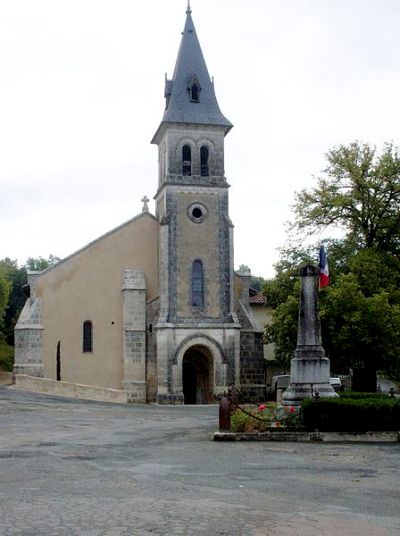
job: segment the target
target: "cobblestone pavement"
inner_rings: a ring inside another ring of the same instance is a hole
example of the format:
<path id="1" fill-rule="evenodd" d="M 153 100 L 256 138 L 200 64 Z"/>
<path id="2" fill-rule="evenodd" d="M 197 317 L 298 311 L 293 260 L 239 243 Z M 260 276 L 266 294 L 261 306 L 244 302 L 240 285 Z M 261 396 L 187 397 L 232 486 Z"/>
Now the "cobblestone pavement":
<path id="1" fill-rule="evenodd" d="M 399 489 L 400 445 L 323 445 L 290 443 L 242 442 L 235 443 L 213 442 L 210 438 L 217 425 L 218 408 L 214 406 L 157 407 L 81 402 L 14 391 L 0 386 L 0 536 L 132 536 L 176 535 L 239 536 L 279 535 L 289 536 L 398 536 L 400 532 L 400 493 Z"/>

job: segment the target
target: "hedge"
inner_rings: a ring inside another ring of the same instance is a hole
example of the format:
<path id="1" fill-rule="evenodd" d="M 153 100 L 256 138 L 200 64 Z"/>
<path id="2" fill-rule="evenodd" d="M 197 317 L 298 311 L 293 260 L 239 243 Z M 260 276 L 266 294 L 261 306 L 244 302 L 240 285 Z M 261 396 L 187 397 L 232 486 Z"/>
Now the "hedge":
<path id="1" fill-rule="evenodd" d="M 375 431 L 400 430 L 400 400 L 387 397 L 374 397 L 358 398 L 322 398 L 318 400 L 312 399 L 307 399 L 302 402 L 302 420 L 306 429 L 311 431 L 315 430 L 324 431 Z"/>
<path id="2" fill-rule="evenodd" d="M 389 393 L 367 392 L 348 391 L 344 391 L 339 393 L 341 399 L 347 398 L 356 399 L 363 399 L 367 398 L 380 399 L 388 399 L 392 398 L 390 394 Z"/>

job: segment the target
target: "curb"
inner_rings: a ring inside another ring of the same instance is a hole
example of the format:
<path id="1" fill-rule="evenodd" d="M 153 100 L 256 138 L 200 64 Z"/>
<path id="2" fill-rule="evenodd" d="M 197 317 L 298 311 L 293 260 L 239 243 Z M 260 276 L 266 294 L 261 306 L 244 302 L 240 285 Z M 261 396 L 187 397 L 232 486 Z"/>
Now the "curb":
<path id="1" fill-rule="evenodd" d="M 396 431 L 374 432 L 309 432 L 273 431 L 246 433 L 222 432 L 220 431 L 213 434 L 213 441 L 265 441 L 294 442 L 321 443 L 396 443 L 400 442 L 400 432 Z"/>

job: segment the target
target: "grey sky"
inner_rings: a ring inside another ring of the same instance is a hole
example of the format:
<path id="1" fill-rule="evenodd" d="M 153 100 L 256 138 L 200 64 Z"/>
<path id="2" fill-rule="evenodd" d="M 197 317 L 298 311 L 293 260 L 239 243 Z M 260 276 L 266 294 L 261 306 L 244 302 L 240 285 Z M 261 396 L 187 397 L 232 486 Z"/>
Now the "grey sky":
<path id="1" fill-rule="evenodd" d="M 149 143 L 163 115 L 164 72 L 172 75 L 185 18 L 186 0 L 153 0 L 146 2 L 123 0 L 0 0 L 0 258 L 8 256 L 23 262 L 28 256 L 67 255 L 140 212 L 142 196 L 154 196 L 157 183 L 157 149 Z M 324 153 L 332 146 L 357 139 L 381 146 L 384 141 L 399 143 L 400 47 L 400 2 L 396 0 L 213 0 L 192 0 L 193 18 L 210 74 L 214 76 L 217 96 L 222 112 L 235 126 L 226 139 L 226 174 L 230 185 L 230 213 L 235 226 L 235 266 L 246 262 L 257 275 L 271 276 L 277 256 L 276 248 L 285 241 L 284 223 L 289 217 L 294 191 L 312 185 L 312 176 L 324 168 Z"/>

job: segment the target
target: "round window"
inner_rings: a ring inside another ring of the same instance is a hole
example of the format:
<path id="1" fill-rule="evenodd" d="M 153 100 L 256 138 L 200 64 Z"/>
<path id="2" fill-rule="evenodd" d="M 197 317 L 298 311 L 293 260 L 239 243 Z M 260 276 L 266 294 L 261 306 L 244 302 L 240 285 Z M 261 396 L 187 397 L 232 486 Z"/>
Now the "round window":
<path id="1" fill-rule="evenodd" d="M 203 205 L 199 203 L 195 203 L 191 205 L 190 205 L 188 209 L 188 215 L 191 220 L 196 223 L 199 223 L 203 222 L 207 215 L 207 208 Z"/>
<path id="2" fill-rule="evenodd" d="M 196 207 L 192 209 L 192 216 L 196 219 L 198 219 L 202 217 L 203 213 L 201 209 L 202 208 Z"/>

